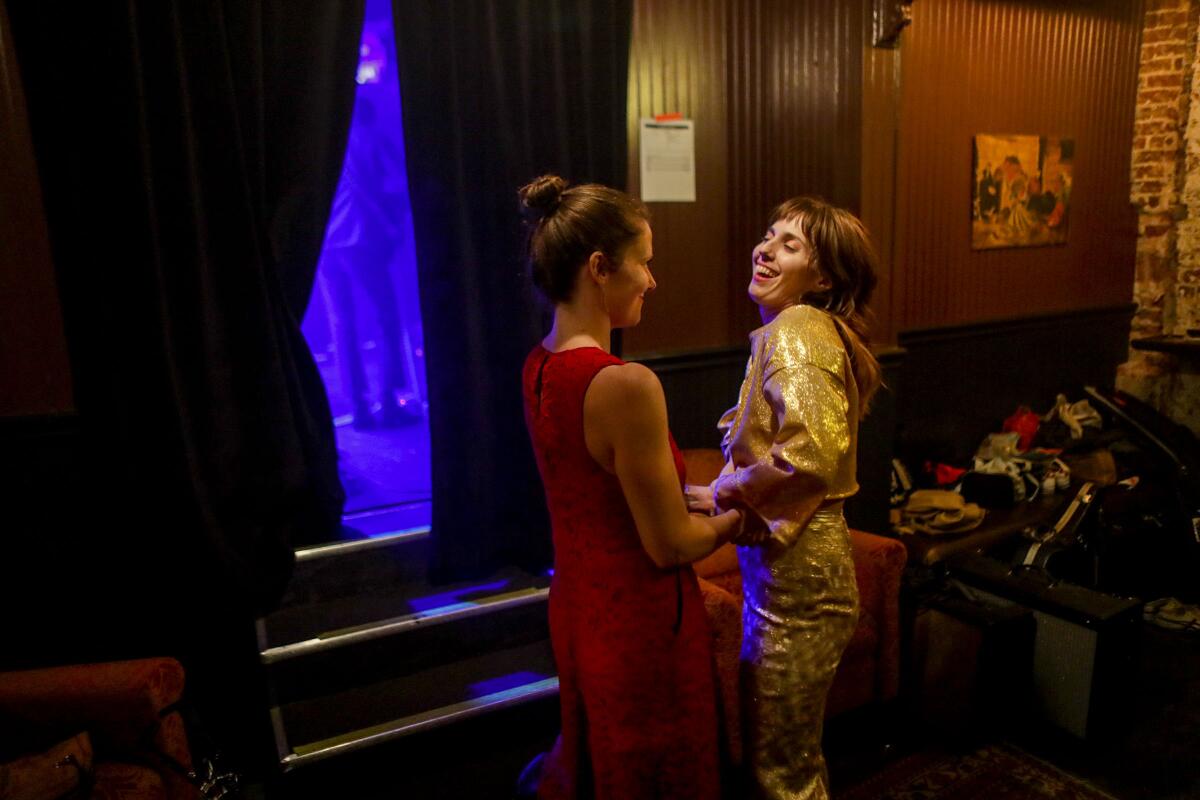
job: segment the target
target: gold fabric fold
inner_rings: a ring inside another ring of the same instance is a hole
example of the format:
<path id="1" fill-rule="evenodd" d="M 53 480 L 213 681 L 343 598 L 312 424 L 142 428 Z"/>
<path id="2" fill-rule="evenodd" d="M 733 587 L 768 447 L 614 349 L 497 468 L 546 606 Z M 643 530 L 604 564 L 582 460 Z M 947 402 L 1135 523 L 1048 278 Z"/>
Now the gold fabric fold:
<path id="1" fill-rule="evenodd" d="M 770 547 L 738 547 L 743 583 L 743 643 L 740 658 L 743 746 L 749 784 L 743 795 L 756 800 L 828 800 L 828 776 L 821 745 L 826 699 L 842 655 L 858 621 L 858 590 L 847 528 L 839 506 L 818 509 L 794 547 L 783 551 Z"/>
<path id="2" fill-rule="evenodd" d="M 846 352 L 830 314 L 810 306 L 797 306 L 784 310 L 772 322 L 751 333 L 751 353 L 737 406 L 725 413 L 717 426 L 725 431 L 722 445 L 728 465 L 713 485 L 714 499 L 721 510 L 740 506 L 757 514 L 769 528 L 775 547 L 791 547 L 813 514 L 826 500 L 845 498 L 857 492 L 855 457 L 859 398 Z"/>

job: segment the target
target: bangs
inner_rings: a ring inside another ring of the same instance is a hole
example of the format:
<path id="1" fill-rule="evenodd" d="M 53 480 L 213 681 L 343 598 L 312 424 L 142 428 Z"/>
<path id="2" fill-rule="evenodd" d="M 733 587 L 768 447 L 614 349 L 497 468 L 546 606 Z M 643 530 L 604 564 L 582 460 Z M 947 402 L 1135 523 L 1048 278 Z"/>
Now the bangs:
<path id="1" fill-rule="evenodd" d="M 822 218 L 827 220 L 832 207 L 818 198 L 802 196 L 786 200 L 775 207 L 771 213 L 768 221 L 768 225 L 778 220 L 797 223 L 801 231 L 810 244 L 814 244 L 813 228 L 819 225 Z"/>

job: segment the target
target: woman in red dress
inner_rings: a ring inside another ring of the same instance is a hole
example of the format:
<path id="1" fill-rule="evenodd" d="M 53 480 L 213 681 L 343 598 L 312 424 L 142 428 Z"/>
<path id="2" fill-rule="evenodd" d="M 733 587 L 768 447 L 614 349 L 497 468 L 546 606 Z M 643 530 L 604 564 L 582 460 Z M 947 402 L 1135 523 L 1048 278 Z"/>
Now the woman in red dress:
<path id="1" fill-rule="evenodd" d="M 541 798 L 717 798 L 720 792 L 717 696 L 706 616 L 697 580 L 689 565 L 730 539 L 742 521 L 738 511 L 711 517 L 688 515 L 682 490 L 683 462 L 669 434 L 663 389 L 651 370 L 609 354 L 611 330 L 639 322 L 645 294 L 656 286 L 649 269 L 653 243 L 644 205 L 621 192 L 594 184 L 570 187 L 558 176 L 542 176 L 519 192 L 530 228 L 529 251 L 535 285 L 555 305 L 554 328 L 526 359 L 523 375 L 526 416 L 551 515 L 555 561 L 550 597 L 550 627 L 560 683 L 562 734 L 543 764 L 539 793 Z"/>

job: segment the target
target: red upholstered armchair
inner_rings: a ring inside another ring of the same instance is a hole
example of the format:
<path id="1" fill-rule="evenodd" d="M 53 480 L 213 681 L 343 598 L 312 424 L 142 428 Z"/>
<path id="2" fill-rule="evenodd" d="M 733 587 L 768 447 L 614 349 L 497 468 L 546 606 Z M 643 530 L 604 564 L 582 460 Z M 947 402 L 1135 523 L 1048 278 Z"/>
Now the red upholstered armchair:
<path id="1" fill-rule="evenodd" d="M 180 699 L 184 685 L 184 669 L 178 662 L 167 657 L 80 665 L 0 673 L 0 720 L 8 748 L 26 736 L 40 749 L 48 736 L 57 742 L 86 732 L 86 737 L 77 737 L 75 755 L 94 759 L 92 798 L 162 798 L 173 800 L 199 797 L 193 786 L 158 754 L 168 757 L 186 770 L 191 768 L 191 756 L 181 716 L 168 708 Z M 62 772 L 45 773 L 35 753 L 0 767 L 9 770 L 9 781 L 35 786 Z"/>
<path id="2" fill-rule="evenodd" d="M 892 539 L 851 529 L 850 534 L 860 599 L 860 618 L 836 674 L 827 702 L 826 718 L 849 710 L 896 697 L 899 686 L 900 633 L 899 626 L 899 593 L 901 576 L 906 560 L 906 550 L 902 544 Z M 733 756 L 740 760 L 740 738 L 738 704 L 738 657 L 741 641 L 741 580 L 735 546 L 726 545 L 694 565 L 704 594 L 715 643 L 715 654 Z M 724 464 L 720 451 L 714 449 L 684 450 L 688 483 L 705 484 L 715 479 Z"/>

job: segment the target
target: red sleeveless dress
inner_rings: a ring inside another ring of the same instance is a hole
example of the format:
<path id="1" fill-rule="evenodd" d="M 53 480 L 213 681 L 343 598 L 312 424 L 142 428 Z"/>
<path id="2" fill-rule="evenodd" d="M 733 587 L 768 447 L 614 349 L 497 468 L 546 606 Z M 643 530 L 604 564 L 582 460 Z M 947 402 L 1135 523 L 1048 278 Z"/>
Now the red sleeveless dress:
<path id="1" fill-rule="evenodd" d="M 643 549 L 619 482 L 593 459 L 585 446 L 582 401 L 593 378 L 603 367 L 625 363 L 598 348 L 580 348 L 552 354 L 539 345 L 527 358 L 523 373 L 526 419 L 543 481 L 552 523 L 555 564 L 549 602 L 550 628 L 560 684 L 562 734 L 544 765 L 538 797 L 634 800 L 641 798 L 717 798 L 720 793 L 718 713 L 709 631 L 701 593 L 692 568 L 660 569 Z M 672 439 L 671 447 L 682 485 L 684 470 L 682 457 Z"/>

